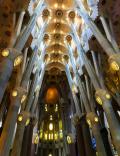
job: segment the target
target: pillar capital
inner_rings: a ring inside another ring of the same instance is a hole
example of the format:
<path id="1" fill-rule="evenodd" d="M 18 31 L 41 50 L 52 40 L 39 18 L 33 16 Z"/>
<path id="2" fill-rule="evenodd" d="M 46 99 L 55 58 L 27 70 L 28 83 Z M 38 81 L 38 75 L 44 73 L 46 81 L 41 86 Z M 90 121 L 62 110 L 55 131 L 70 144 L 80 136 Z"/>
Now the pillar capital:
<path id="1" fill-rule="evenodd" d="M 75 138 L 73 134 L 72 133 L 68 133 L 66 139 L 67 139 L 67 143 L 70 144 L 74 143 L 75 142 Z"/>
<path id="2" fill-rule="evenodd" d="M 18 124 L 21 124 L 26 126 L 30 123 L 30 119 L 31 115 L 30 113 L 26 111 L 22 111 L 18 116 Z"/>
<path id="3" fill-rule="evenodd" d="M 7 58 L 11 60 L 12 62 L 13 60 L 14 66 L 14 67 L 18 66 L 22 61 L 23 57 L 21 52 L 14 48 L 8 48 L 4 49 L 1 53 L 1 54 L 0 58 L 3 59 Z"/>
<path id="4" fill-rule="evenodd" d="M 108 93 L 109 92 L 103 89 L 98 89 L 95 94 L 96 100 L 100 105 L 104 105 L 102 104 L 106 101 L 109 101 L 111 98 L 110 94 Z"/>
<path id="5" fill-rule="evenodd" d="M 20 99 L 21 105 L 24 101 L 25 102 L 27 95 L 27 90 L 21 87 L 17 87 L 13 89 L 11 93 L 11 99 L 17 98 Z"/>
<path id="6" fill-rule="evenodd" d="M 76 126 L 82 122 L 83 120 L 84 119 L 85 119 L 86 114 L 82 114 L 80 117 L 76 114 L 75 114 L 72 119 L 73 120 L 73 124 Z"/>
<path id="7" fill-rule="evenodd" d="M 74 125 L 77 126 L 80 120 L 79 116 L 76 114 L 75 114 L 72 119 Z"/>
<path id="8" fill-rule="evenodd" d="M 87 122 L 91 129 L 96 123 L 100 122 L 99 121 L 98 116 L 93 112 L 89 112 L 91 113 L 87 113 L 86 118 Z"/>

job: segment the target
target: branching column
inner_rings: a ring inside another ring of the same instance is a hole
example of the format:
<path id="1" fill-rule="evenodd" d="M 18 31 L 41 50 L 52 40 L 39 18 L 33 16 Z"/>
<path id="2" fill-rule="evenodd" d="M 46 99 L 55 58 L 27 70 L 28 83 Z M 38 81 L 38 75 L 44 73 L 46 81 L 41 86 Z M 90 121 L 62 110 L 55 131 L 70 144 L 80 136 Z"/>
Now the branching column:
<path id="1" fill-rule="evenodd" d="M 33 99 L 33 95 L 37 86 L 37 83 L 35 83 L 39 80 L 38 76 L 39 75 L 35 76 L 34 82 L 32 83 L 29 94 L 27 103 L 25 109 L 22 109 L 22 110 L 19 116 L 18 115 L 18 120 L 20 116 L 22 119 L 22 120 L 18 122 L 18 125 L 15 138 L 14 144 L 13 146 L 13 150 L 11 156 L 20 156 L 22 145 L 24 131 L 27 121 L 29 121 L 30 120 L 31 112 L 29 112 L 32 105 L 34 100 Z M 45 64 L 44 67 L 41 72 L 41 77 L 39 78 L 41 78 L 39 82 L 40 86 L 38 87 L 41 88 L 41 86 L 42 82 L 45 69 Z M 27 116 L 26 118 L 26 114 L 29 114 L 28 118 Z"/>
<path id="2" fill-rule="evenodd" d="M 38 14 L 40 14 L 43 8 L 44 8 L 43 4 L 43 0 L 42 1 L 42 3 L 40 0 L 40 2 L 35 10 L 35 11 L 30 20 L 26 28 L 22 34 L 23 35 L 20 35 L 16 43 L 12 49 L 6 48 L 8 49 L 3 50 L 1 54 L 2 56 L 3 57 L 1 62 L 0 63 L 0 104 L 1 102 L 1 101 L 3 97 L 5 90 L 7 86 L 7 84 L 11 76 L 13 69 L 13 67 L 20 64 L 22 60 L 22 56 L 21 52 L 23 49 L 26 42 L 27 41 L 30 34 L 35 24 Z M 15 55 L 15 52 L 17 52 L 17 55 Z"/>
<path id="3" fill-rule="evenodd" d="M 105 90 L 106 89 L 102 87 L 104 86 L 101 86 L 96 75 L 93 67 L 87 57 L 84 50 L 83 49 L 80 43 L 80 39 L 79 41 L 77 36 L 77 39 L 75 35 L 75 39 L 78 50 L 78 52 L 79 56 L 83 55 L 82 56 L 85 66 L 90 78 L 93 85 L 96 91 L 96 101 L 101 105 L 102 105 L 106 115 L 110 128 L 111 133 L 113 138 L 113 141 L 115 145 L 118 152 L 119 154 L 120 152 L 120 125 L 115 115 L 115 113 L 112 107 L 111 103 L 111 99 L 110 94 Z"/>
<path id="4" fill-rule="evenodd" d="M 100 44 L 101 46 L 109 57 L 108 61 L 110 65 L 114 70 L 118 71 L 120 67 L 120 56 L 118 48 L 118 45 L 116 48 L 116 44 L 112 45 L 110 43 L 107 39 L 100 31 L 98 27 L 96 26 L 94 22 L 88 14 L 81 0 L 76 0 L 76 2 L 79 7 L 78 9 L 77 7 L 77 10 L 78 14 L 82 17 L 86 24 L 87 25 L 89 26 L 93 33 L 96 38 Z M 72 26 L 74 29 L 73 23 Z"/>
<path id="5" fill-rule="evenodd" d="M 80 92 L 82 99 L 83 102 L 86 109 L 87 115 L 87 121 L 89 121 L 91 127 L 95 138 L 96 138 L 97 146 L 97 150 L 100 156 L 104 156 L 102 155 L 106 156 L 106 154 L 102 139 L 100 134 L 100 130 L 98 124 L 98 120 L 96 122 L 95 119 L 99 119 L 98 118 L 96 114 L 95 113 L 91 111 L 89 103 L 89 100 L 88 100 L 86 95 L 85 94 L 84 89 L 83 89 L 81 81 L 75 67 L 75 64 L 74 64 L 72 60 L 75 59 L 73 58 L 71 59 L 73 67 L 74 65 L 75 74 L 77 81 L 77 82 Z"/>

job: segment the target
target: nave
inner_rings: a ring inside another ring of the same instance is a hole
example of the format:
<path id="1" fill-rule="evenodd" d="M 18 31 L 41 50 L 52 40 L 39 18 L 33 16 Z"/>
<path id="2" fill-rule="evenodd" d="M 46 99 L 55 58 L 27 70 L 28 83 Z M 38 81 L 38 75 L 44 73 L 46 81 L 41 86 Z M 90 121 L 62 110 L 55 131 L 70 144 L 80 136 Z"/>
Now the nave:
<path id="1" fill-rule="evenodd" d="M 120 156 L 120 28 L 120 0 L 0 0 L 0 89 L 0 156 Z"/>

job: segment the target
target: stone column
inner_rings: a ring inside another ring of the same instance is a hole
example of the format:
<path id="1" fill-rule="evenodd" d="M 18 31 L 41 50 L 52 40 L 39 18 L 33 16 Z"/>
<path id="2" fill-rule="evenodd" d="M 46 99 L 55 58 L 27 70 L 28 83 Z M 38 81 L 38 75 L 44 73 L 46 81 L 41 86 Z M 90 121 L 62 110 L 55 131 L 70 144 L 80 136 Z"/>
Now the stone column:
<path id="1" fill-rule="evenodd" d="M 22 108 L 22 112 L 20 114 L 22 117 L 23 118 L 22 121 L 24 124 L 22 124 L 22 123 L 18 125 L 17 129 L 14 143 L 13 147 L 13 151 L 11 155 L 12 156 L 20 156 L 22 145 L 24 131 L 25 127 L 25 123 L 27 120 L 28 119 L 26 115 L 31 113 L 29 113 L 30 111 L 30 107 L 31 109 L 32 104 L 35 104 L 33 99 L 33 95 L 35 91 L 37 83 L 36 82 L 37 78 L 38 80 L 38 73 L 36 73 L 36 74 L 33 81 L 31 85 L 29 94 L 27 104 L 25 108 Z M 45 69 L 45 65 L 44 65 L 41 75 L 40 79 L 39 80 L 39 86 L 40 84 L 39 88 L 40 90 L 44 74 Z M 33 109 L 35 109 L 34 107 L 33 105 Z M 36 100 L 39 98 L 37 96 L 37 99 Z M 20 137 L 19 139 L 17 138 Z M 34 101 L 36 102 L 38 101 Z M 33 114 L 33 111 L 32 112 Z"/>
<path id="2" fill-rule="evenodd" d="M 111 43 L 115 51 L 116 51 L 117 54 L 120 51 L 116 41 L 115 41 L 115 38 L 114 38 L 112 31 L 110 30 L 110 27 L 109 24 L 107 22 L 106 18 L 109 20 L 109 17 L 107 18 L 107 16 L 105 15 L 105 13 L 101 12 L 100 14 L 102 15 L 100 15 L 100 19 L 103 26 L 103 27 L 106 34 L 107 38 L 109 41 Z M 106 17 L 105 16 L 106 16 Z"/>
<path id="3" fill-rule="evenodd" d="M 72 155 L 76 156 L 76 154 L 75 143 L 74 142 L 69 145 L 70 152 L 69 156 L 74 156 Z"/>
<path id="4" fill-rule="evenodd" d="M 91 138 L 88 124 L 87 124 L 85 115 L 81 116 L 80 120 L 80 124 L 82 129 L 83 137 L 85 148 L 85 150 L 86 156 L 88 155 L 91 156 L 95 156 L 96 155 L 95 152 L 92 147 L 92 142 Z"/>
<path id="5" fill-rule="evenodd" d="M 13 47 L 19 35 L 20 35 L 21 29 L 22 26 L 25 13 L 25 11 L 21 11 L 19 16 L 18 19 L 15 29 L 14 34 L 12 36 L 11 42 L 9 46 L 9 47 Z"/>
<path id="6" fill-rule="evenodd" d="M 43 153 L 43 148 L 40 147 L 40 156 L 44 156 Z"/>
<path id="7" fill-rule="evenodd" d="M 106 156 L 106 152 L 105 149 L 101 135 L 100 130 L 99 120 L 95 113 L 94 112 L 90 112 L 89 114 L 88 112 L 86 119 L 88 123 L 90 128 L 91 128 L 94 136 L 96 140 L 96 145 L 97 151 L 100 156 L 104 156 L 102 155 Z"/>
<path id="8" fill-rule="evenodd" d="M 79 54 L 80 56 L 80 52 L 82 53 L 83 58 L 86 69 L 90 77 L 92 83 L 96 91 L 96 101 L 101 105 L 102 105 L 106 115 L 110 128 L 111 133 L 114 141 L 114 143 L 119 154 L 120 150 L 120 130 L 119 132 L 120 126 L 117 119 L 115 115 L 115 113 L 112 107 L 110 99 L 111 98 L 109 94 L 100 84 L 97 77 L 96 76 L 94 69 L 90 62 L 85 54 L 85 53 L 82 47 L 79 42 L 79 44 L 77 44 L 78 49 L 82 51 L 80 51 L 79 50 Z M 113 59 L 110 60 L 114 62 L 113 60 L 116 59 L 118 62 L 119 58 L 119 57 L 116 56 L 120 54 L 116 54 L 115 57 L 112 57 L 115 59 L 111 60 Z M 117 66 L 118 71 L 119 70 L 119 66 L 117 64 L 115 67 Z M 95 132 L 97 131 L 96 129 Z M 119 63 L 120 65 L 120 62 Z"/>
<path id="9" fill-rule="evenodd" d="M 22 149 L 21 156 L 28 156 L 26 155 L 31 156 L 32 156 L 33 152 L 34 152 L 33 149 L 34 144 L 32 143 L 33 135 L 33 130 L 36 122 L 34 118 L 32 118 L 30 124 L 25 128 L 24 139 L 22 144 Z M 26 138 L 26 141 L 24 141 L 25 140 Z"/>
<path id="10" fill-rule="evenodd" d="M 8 156 L 9 154 L 9 153 L 11 146 L 14 132 L 15 128 L 15 126 L 17 119 L 17 115 L 19 110 L 20 104 L 21 106 L 22 99 L 25 94 L 25 90 L 22 88 L 16 88 L 16 89 L 12 91 L 11 96 L 11 103 L 10 108 L 9 108 L 7 117 L 5 121 L 4 127 L 1 135 L 0 142 L 0 156 Z"/>
<path id="11" fill-rule="evenodd" d="M 61 148 L 60 147 L 58 148 L 59 156 L 63 156 L 61 155 L 62 153 L 61 152 Z"/>
<path id="12" fill-rule="evenodd" d="M 113 156 L 113 152 L 109 141 L 108 138 L 108 133 L 106 128 L 105 127 L 101 129 L 101 135 L 103 139 L 104 147 L 105 145 L 106 152 L 108 156 Z"/>
<path id="13" fill-rule="evenodd" d="M 21 155 L 22 156 L 27 156 L 28 148 L 30 153 L 29 156 L 30 156 L 31 152 L 31 148 L 30 143 L 31 145 L 31 140 L 30 131 L 34 129 L 29 129 L 33 127 L 31 127 L 31 122 L 29 125 L 25 127 L 24 134 L 23 136 L 24 140 L 22 142 Z M 29 148 L 29 146 L 30 146 L 30 147 Z"/>
<path id="14" fill-rule="evenodd" d="M 11 156 L 20 156 L 21 152 L 23 138 L 24 130 L 25 130 L 25 126 L 27 126 L 29 124 L 30 120 L 30 113 L 28 112 L 23 111 L 25 112 L 21 112 L 21 114 L 19 114 L 18 118 L 18 122 L 17 129 L 14 142 L 13 147 L 11 154 Z"/>
<path id="15" fill-rule="evenodd" d="M 75 93 L 72 88 L 73 86 L 72 78 L 71 75 L 68 64 L 66 62 L 66 71 L 65 69 L 67 77 L 71 91 L 73 98 L 75 106 L 76 112 L 78 115 L 79 116 L 80 116 L 81 112 L 78 101 L 77 97 Z"/>
<path id="16" fill-rule="evenodd" d="M 29 22 L 26 28 L 22 34 L 21 34 L 14 47 L 14 49 L 5 49 L 3 53 L 2 51 L 2 54 L 5 58 L 0 61 L 0 104 L 2 99 L 2 98 L 4 94 L 7 84 L 11 76 L 13 70 L 14 64 L 15 59 L 17 59 L 17 63 L 18 62 L 18 58 L 17 58 L 20 53 L 23 49 L 26 42 L 27 41 L 30 34 L 35 24 L 37 16 L 41 13 L 43 8 L 44 8 L 43 5 L 43 1 L 40 1 L 40 2 L 35 10 L 35 13 L 33 13 L 32 17 L 31 17 Z M 16 57 L 16 53 L 17 51 L 17 55 Z"/>
<path id="17" fill-rule="evenodd" d="M 111 97 L 110 95 L 106 90 L 102 89 L 98 89 L 96 92 L 96 101 L 101 105 L 102 105 L 103 108 L 105 112 L 108 122 L 110 129 L 111 134 L 113 139 L 113 142 L 115 146 L 119 156 L 120 152 L 120 125 L 118 120 L 117 119 L 114 111 L 111 104 Z"/>
<path id="18" fill-rule="evenodd" d="M 1 103 L 3 96 L 7 86 L 9 80 L 11 76 L 11 74 L 15 65 L 15 62 L 18 58 L 19 60 L 17 61 L 19 61 L 17 65 L 21 63 L 22 58 L 22 54 L 20 54 L 20 52 L 15 49 L 9 49 L 11 48 L 3 50 L 1 54 L 2 56 L 2 60 L 0 62 L 0 103 Z"/>
<path id="19" fill-rule="evenodd" d="M 83 100 L 84 106 L 85 108 L 87 113 L 89 114 L 93 114 L 95 113 L 91 112 L 91 110 L 88 97 L 87 98 L 86 93 L 82 83 L 81 78 L 80 78 L 75 65 L 74 60 L 73 62 L 74 58 L 72 52 L 70 49 L 70 47 L 68 44 L 70 58 L 73 69 L 73 71 L 75 75 L 77 82 L 79 90 L 81 94 L 82 102 Z M 96 138 L 98 138 L 99 135 L 100 137 L 100 128 L 99 130 L 98 126 L 95 127 L 98 129 L 98 135 L 96 135 L 96 131 L 93 127 L 92 131 L 93 129 L 93 134 L 95 134 L 96 139 L 97 143 L 98 141 L 97 146 L 98 144 L 97 149 L 100 156 L 104 156 L 102 155 L 106 156 L 106 154 L 105 149 L 103 144 L 102 139 L 103 138 L 99 137 L 100 141 Z M 97 81 L 95 76 L 96 76 L 95 74 L 93 78 L 96 80 L 96 83 L 94 84 L 96 88 L 98 87 L 99 87 L 98 79 Z M 85 62 L 89 68 L 89 73 L 91 73 L 91 69 L 93 71 L 91 67 L 92 66 L 89 66 L 89 62 L 86 60 L 88 59 L 84 60 L 88 62 Z M 79 48 L 81 49 L 82 47 L 80 46 Z M 82 117 L 80 116 L 79 116 L 80 118 Z M 102 151 L 101 149 L 102 147 Z M 84 57 L 84 54 L 83 55 Z M 93 79 L 92 80 L 93 82 Z M 97 84 L 97 87 L 96 86 Z"/>
<path id="20" fill-rule="evenodd" d="M 82 132 L 82 128 L 79 122 L 79 120 L 78 120 L 79 118 L 78 117 L 77 118 L 75 117 L 75 127 L 76 127 L 76 140 L 77 140 L 77 147 L 78 147 L 78 152 L 80 156 L 87 156 L 85 155 L 85 145 L 84 144 L 83 132 Z M 77 119 L 77 120 L 76 120 Z"/>
<path id="21" fill-rule="evenodd" d="M 79 1 L 78 3 L 78 0 L 76 0 L 77 3 L 79 7 L 79 9 L 77 9 L 78 14 L 82 17 L 86 24 L 89 26 L 93 33 L 96 38 L 104 50 L 109 57 L 110 55 L 115 53 L 115 50 L 114 49 L 105 36 L 101 33 L 99 29 L 95 24 L 91 18 L 88 14 L 83 5 L 82 2 Z"/>

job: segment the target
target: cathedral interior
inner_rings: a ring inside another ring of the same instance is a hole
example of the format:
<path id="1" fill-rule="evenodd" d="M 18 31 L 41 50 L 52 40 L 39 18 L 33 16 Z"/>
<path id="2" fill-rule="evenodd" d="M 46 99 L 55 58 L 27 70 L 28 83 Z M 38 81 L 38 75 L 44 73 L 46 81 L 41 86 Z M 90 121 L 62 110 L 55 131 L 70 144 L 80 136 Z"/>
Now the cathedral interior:
<path id="1" fill-rule="evenodd" d="M 0 90 L 0 156 L 120 156 L 120 0 L 0 0 Z"/>

